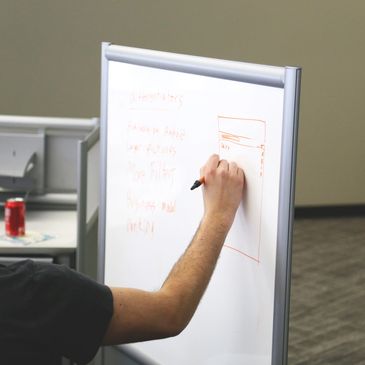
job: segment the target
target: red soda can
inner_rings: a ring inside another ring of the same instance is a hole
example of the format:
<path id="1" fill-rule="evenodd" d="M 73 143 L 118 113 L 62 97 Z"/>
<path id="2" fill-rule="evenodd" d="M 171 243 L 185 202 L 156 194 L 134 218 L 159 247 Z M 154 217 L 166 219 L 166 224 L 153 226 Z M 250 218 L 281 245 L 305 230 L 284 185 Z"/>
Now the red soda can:
<path id="1" fill-rule="evenodd" d="M 14 237 L 21 236 L 25 236 L 25 202 L 23 198 L 11 198 L 6 201 L 5 206 L 5 229 L 6 235 Z"/>

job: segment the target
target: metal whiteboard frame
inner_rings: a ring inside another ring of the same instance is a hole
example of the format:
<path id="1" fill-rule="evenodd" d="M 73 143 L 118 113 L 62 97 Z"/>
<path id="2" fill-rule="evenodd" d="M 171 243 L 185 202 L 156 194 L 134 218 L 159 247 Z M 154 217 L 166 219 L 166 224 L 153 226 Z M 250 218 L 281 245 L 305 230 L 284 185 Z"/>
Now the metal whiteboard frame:
<path id="1" fill-rule="evenodd" d="M 297 67 L 279 67 L 238 62 L 149 50 L 113 45 L 109 43 L 103 43 L 101 55 L 102 59 L 101 102 L 101 165 L 100 188 L 98 277 L 99 281 L 104 282 L 105 239 L 106 223 L 106 193 L 107 153 L 107 136 L 108 62 L 113 61 L 213 77 L 275 87 L 284 89 L 283 129 L 282 134 L 280 181 L 279 190 L 279 202 L 275 283 L 272 342 L 272 365 L 287 365 L 290 289 L 292 242 L 296 162 L 301 68 Z M 143 358 L 133 352 L 132 356 L 143 361 Z"/>

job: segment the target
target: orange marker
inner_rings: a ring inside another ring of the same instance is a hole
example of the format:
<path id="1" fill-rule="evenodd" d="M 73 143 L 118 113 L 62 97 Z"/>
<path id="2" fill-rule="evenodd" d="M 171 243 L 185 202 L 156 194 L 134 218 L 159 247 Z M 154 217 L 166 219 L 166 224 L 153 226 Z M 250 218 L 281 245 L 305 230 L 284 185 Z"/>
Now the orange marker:
<path id="1" fill-rule="evenodd" d="M 205 181 L 204 177 L 202 177 L 198 180 L 196 180 L 190 189 L 191 190 L 193 190 L 197 188 L 201 185 L 205 183 Z"/>

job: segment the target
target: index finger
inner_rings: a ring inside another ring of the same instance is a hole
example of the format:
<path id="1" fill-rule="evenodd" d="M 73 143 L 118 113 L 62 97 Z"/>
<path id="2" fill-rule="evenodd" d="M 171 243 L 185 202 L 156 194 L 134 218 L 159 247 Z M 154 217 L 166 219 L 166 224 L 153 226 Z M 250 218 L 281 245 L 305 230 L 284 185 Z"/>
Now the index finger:
<path id="1" fill-rule="evenodd" d="M 202 168 L 201 171 L 202 176 L 204 172 L 205 171 L 211 171 L 216 169 L 219 163 L 219 156 L 216 154 L 212 154 L 206 163 Z"/>

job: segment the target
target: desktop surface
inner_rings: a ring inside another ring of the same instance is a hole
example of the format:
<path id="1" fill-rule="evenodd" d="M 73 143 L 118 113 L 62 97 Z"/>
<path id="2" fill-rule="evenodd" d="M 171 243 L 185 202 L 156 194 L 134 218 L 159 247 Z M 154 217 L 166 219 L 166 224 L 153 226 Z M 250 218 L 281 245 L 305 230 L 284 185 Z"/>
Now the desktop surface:
<path id="1" fill-rule="evenodd" d="M 0 254 L 10 254 L 14 255 L 21 254 L 44 254 L 51 255 L 66 254 L 75 252 L 77 244 L 77 214 L 76 210 L 35 210 L 26 212 L 26 221 L 25 226 L 26 232 L 26 236 L 24 240 L 10 239 L 5 236 L 4 212 L 0 212 Z M 27 236 L 33 238 L 32 240 L 27 240 Z"/>

